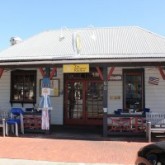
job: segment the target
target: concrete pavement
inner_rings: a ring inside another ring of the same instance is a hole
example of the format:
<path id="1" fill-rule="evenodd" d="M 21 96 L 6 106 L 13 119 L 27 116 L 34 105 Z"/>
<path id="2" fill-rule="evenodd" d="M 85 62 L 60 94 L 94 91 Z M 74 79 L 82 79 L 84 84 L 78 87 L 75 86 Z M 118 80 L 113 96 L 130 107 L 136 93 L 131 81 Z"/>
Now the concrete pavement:
<path id="1" fill-rule="evenodd" d="M 1 158 L 0 161 L 0 165 L 109 165 L 109 162 L 108 164 L 106 163 L 100 163 L 102 164 L 98 163 L 71 163 L 61 162 L 57 162 L 41 161 L 29 160 L 13 159 L 9 159 Z M 117 164 L 113 164 L 111 165 L 115 165 Z"/>
<path id="2" fill-rule="evenodd" d="M 0 137 L 0 159 L 0 165 L 11 165 L 9 164 L 16 165 L 26 165 L 33 164 L 33 165 L 37 164 L 54 165 L 58 164 L 61 165 L 65 164 L 70 165 L 89 165 L 93 164 L 97 165 L 116 164 L 135 164 L 137 157 L 137 151 L 142 147 L 148 144 L 148 143 L 140 141 L 131 141 L 131 139 L 128 141 L 120 141 L 119 137 L 116 142 L 115 140 L 110 138 L 107 140 L 84 140 L 62 139 L 57 139 L 38 137 L 28 137 L 30 138 L 24 137 Z"/>
<path id="3" fill-rule="evenodd" d="M 102 163 L 72 163 L 60 162 L 56 162 L 40 161 L 29 160 L 13 159 L 4 159 L 4 158 L 2 159 L 1 157 L 0 161 L 0 165 L 31 165 L 29 164 L 34 165 L 124 165 L 122 164 L 118 164 Z"/>
<path id="4" fill-rule="evenodd" d="M 0 137 L 0 165 L 132 165 L 136 163 L 137 157 L 137 153 L 139 149 L 149 144 L 145 137 L 108 137 L 106 138 L 102 137 L 101 133 L 93 130 L 88 131 L 81 129 L 64 129 L 66 130 L 56 128 L 51 134 L 33 133 L 26 133 L 23 135 L 20 134 L 19 137 L 15 137 L 15 135 L 11 135 L 7 137 Z"/>

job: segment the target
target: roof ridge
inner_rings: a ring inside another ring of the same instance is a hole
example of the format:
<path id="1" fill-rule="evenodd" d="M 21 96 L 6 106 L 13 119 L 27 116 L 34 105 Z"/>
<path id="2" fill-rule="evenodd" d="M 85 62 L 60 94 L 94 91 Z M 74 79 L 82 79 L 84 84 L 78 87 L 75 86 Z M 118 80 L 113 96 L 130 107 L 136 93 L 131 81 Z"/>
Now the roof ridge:
<path id="1" fill-rule="evenodd" d="M 80 28 L 76 27 L 70 28 L 66 26 L 56 29 L 49 29 L 39 33 L 47 32 L 56 31 L 64 30 L 65 32 L 65 30 L 74 31 L 78 30 L 93 29 L 112 29 L 127 28 L 135 28 L 139 27 L 134 25 L 132 26 L 127 25 L 129 26 L 114 26 L 110 27 L 106 26 L 108 27 L 104 26 L 106 27 L 96 26 L 90 26 L 90 25 L 86 27 L 82 27 Z"/>

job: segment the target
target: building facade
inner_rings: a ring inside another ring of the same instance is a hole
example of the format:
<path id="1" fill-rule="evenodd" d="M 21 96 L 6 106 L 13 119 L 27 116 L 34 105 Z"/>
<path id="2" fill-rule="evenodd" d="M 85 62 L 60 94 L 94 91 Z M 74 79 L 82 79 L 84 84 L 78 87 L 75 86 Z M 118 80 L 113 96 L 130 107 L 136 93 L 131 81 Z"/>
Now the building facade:
<path id="1" fill-rule="evenodd" d="M 146 30 L 136 27 L 119 27 L 117 28 L 101 28 L 73 29 L 69 30 L 65 29 L 44 32 L 10 47 L 6 50 L 0 52 L 0 66 L 1 70 L 0 89 L 0 111 L 9 111 L 11 107 L 23 107 L 25 111 L 27 108 L 38 107 L 41 96 L 41 86 L 42 80 L 45 75 L 47 68 L 51 81 L 51 101 L 53 109 L 50 111 L 51 115 L 51 125 L 103 125 L 103 117 L 104 113 L 113 114 L 115 110 L 120 109 L 126 113 L 133 112 L 142 113 L 145 108 L 149 108 L 152 112 L 164 112 L 165 102 L 164 100 L 165 96 L 165 76 L 164 72 L 165 60 L 165 38 Z"/>

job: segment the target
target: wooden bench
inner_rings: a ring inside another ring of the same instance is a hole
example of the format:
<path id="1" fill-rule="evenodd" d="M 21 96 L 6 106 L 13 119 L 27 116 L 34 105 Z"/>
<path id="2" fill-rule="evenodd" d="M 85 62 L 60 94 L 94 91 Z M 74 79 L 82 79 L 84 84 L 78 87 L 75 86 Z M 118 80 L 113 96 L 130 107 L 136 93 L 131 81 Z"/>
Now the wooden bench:
<path id="1" fill-rule="evenodd" d="M 151 134 L 154 133 L 165 133 L 165 113 L 157 112 L 147 112 L 146 115 L 146 125 L 147 123 L 146 130 L 146 136 L 148 140 L 148 142 L 151 142 Z"/>

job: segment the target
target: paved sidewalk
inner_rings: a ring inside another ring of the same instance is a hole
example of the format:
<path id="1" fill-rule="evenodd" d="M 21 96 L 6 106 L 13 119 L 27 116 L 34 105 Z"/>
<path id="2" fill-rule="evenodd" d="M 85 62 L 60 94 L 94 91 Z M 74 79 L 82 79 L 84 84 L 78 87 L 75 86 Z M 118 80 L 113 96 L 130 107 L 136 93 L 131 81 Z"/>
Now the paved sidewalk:
<path id="1" fill-rule="evenodd" d="M 13 159 L 7 159 L 1 158 L 0 161 L 0 165 L 31 165 L 29 164 L 34 165 L 109 165 L 109 162 L 108 164 L 106 163 L 101 164 L 99 163 L 72 163 L 56 162 L 40 161 L 29 160 Z M 112 164 L 110 165 L 114 165 L 116 164 Z"/>
<path id="2" fill-rule="evenodd" d="M 145 142 L 127 141 L 120 141 L 120 139 L 116 139 L 100 140 L 83 140 L 61 139 L 55 139 L 34 137 L 30 138 L 24 137 L 0 137 L 0 158 L 7 158 L 5 159 L 0 159 L 1 165 L 3 163 L 8 165 L 12 164 L 13 165 L 28 165 L 33 163 L 33 165 L 37 164 L 54 165 L 58 164 L 61 165 L 66 164 L 70 165 L 76 163 L 78 163 L 74 165 L 89 165 L 89 163 L 94 164 L 106 164 L 104 163 L 111 164 L 135 164 L 137 157 L 137 151 L 142 147 L 149 144 Z M 32 163 L 29 163 L 30 159 Z"/>
<path id="3" fill-rule="evenodd" d="M 12 159 L 0 159 L 0 164 L 3 165 L 30 165 L 28 164 L 35 165 L 125 165 L 123 164 L 117 164 L 101 163 L 68 163 L 56 162 L 40 161 L 28 160 Z"/>

